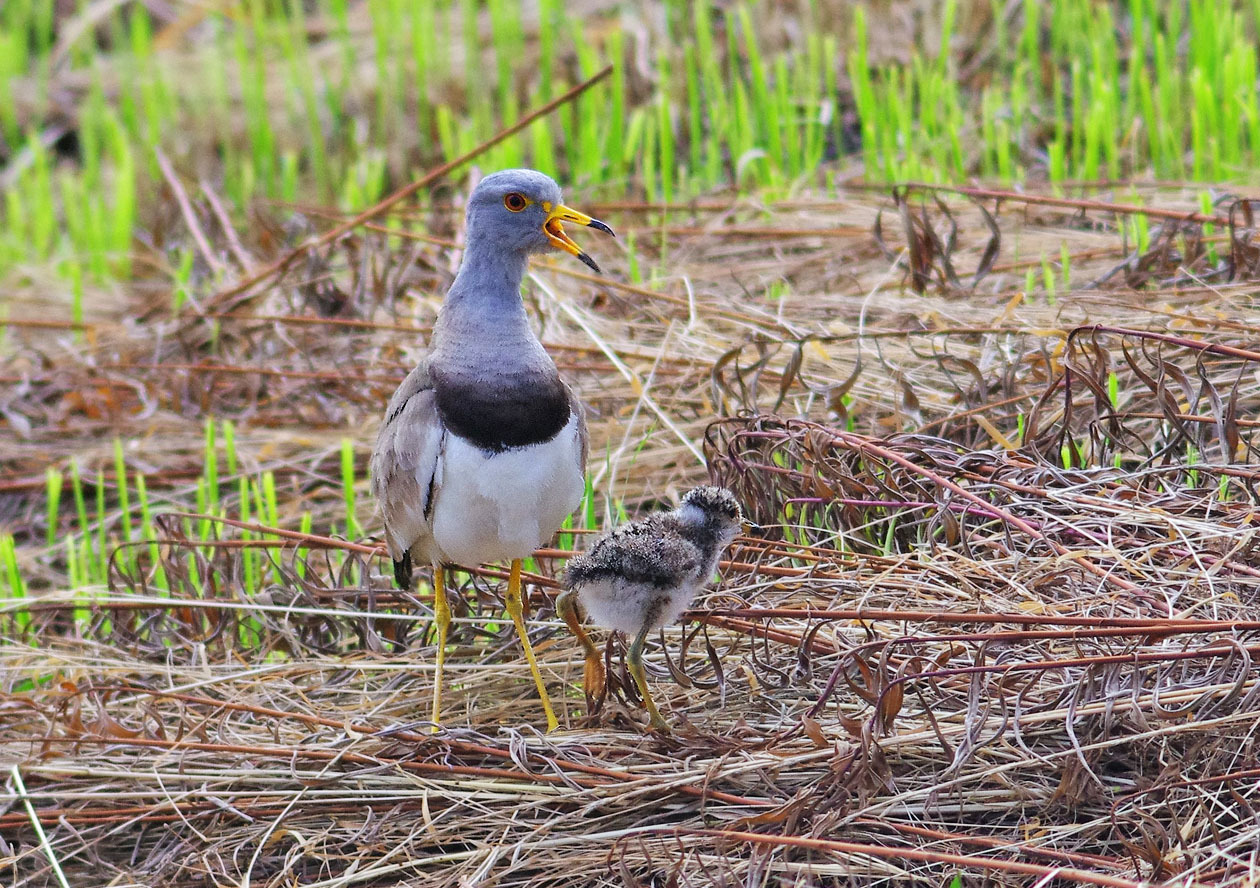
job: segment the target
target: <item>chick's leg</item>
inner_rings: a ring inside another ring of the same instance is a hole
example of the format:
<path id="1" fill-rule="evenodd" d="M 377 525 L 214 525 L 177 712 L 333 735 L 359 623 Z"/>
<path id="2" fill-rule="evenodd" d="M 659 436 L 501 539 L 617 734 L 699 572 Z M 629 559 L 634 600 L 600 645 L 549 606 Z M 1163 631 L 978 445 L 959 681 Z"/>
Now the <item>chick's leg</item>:
<path id="1" fill-rule="evenodd" d="M 556 600 L 557 613 L 562 617 L 585 651 L 584 680 L 584 691 L 589 701 L 598 699 L 603 693 L 605 682 L 603 664 L 599 652 L 583 628 L 577 613 L 577 593 L 573 590 L 566 590 Z"/>
<path id="2" fill-rule="evenodd" d="M 512 561 L 506 598 L 506 608 L 515 625 L 518 636 L 521 642 L 546 715 L 548 726 L 547 730 L 552 731 L 559 727 L 559 722 L 555 715 L 531 645 L 529 641 L 524 621 L 521 585 L 521 561 L 517 559 Z"/>
<path id="3" fill-rule="evenodd" d="M 644 624 L 632 644 L 627 656 L 627 665 L 637 685 L 649 714 L 651 728 L 664 733 L 670 733 L 669 726 L 661 716 L 656 706 L 647 683 L 645 671 L 642 662 L 643 649 L 647 635 L 651 627 L 651 620 L 647 620 Z"/>

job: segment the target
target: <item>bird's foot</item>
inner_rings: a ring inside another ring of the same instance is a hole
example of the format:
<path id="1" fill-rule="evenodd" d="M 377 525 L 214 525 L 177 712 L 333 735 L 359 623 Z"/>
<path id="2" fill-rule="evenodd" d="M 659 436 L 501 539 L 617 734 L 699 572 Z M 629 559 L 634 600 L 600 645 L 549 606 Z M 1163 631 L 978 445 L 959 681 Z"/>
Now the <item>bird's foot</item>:
<path id="1" fill-rule="evenodd" d="M 606 688 L 606 678 L 602 662 L 598 657 L 593 658 L 588 656 L 584 663 L 584 690 L 589 709 L 603 698 Z"/>

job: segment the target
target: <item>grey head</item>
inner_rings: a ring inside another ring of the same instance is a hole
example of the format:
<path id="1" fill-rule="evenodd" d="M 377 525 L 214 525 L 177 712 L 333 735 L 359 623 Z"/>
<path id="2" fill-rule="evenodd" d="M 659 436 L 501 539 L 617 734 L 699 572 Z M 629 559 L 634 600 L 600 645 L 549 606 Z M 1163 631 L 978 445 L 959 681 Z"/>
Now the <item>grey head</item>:
<path id="1" fill-rule="evenodd" d="M 587 226 L 613 236 L 613 230 L 605 223 L 564 205 L 560 188 L 551 178 L 540 172 L 528 169 L 508 169 L 488 175 L 475 188 L 467 203 L 467 233 L 469 249 L 485 249 L 522 256 L 557 249 L 570 253 L 599 273 L 598 265 L 564 231 L 564 223 Z"/>
<path id="2" fill-rule="evenodd" d="M 732 540 L 746 527 L 756 528 L 744 516 L 738 501 L 729 489 L 713 486 L 701 486 L 691 490 L 683 497 L 677 513 L 681 522 L 706 530 L 724 545 Z"/>

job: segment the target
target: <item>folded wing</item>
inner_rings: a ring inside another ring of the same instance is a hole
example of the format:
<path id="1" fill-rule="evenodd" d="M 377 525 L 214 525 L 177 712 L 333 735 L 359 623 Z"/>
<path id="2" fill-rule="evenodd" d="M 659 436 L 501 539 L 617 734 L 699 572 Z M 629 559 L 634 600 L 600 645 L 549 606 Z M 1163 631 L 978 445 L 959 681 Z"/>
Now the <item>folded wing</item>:
<path id="1" fill-rule="evenodd" d="M 438 412 L 426 357 L 404 380 L 390 400 L 370 463 L 370 485 L 384 524 L 386 542 L 395 565 L 395 577 L 401 587 L 410 583 L 410 553 L 413 546 L 431 536 L 430 520 L 434 488 L 444 434 L 444 430 Z"/>

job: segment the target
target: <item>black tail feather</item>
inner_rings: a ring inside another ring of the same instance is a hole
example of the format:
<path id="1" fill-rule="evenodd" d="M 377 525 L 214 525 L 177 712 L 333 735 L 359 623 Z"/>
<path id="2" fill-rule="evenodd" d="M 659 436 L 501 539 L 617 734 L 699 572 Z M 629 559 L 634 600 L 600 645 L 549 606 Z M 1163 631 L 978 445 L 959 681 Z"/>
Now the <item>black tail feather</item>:
<path id="1" fill-rule="evenodd" d="M 404 590 L 410 588 L 413 569 L 411 555 L 410 551 L 406 551 L 401 559 L 393 560 L 394 572 L 394 576 L 397 587 Z"/>

